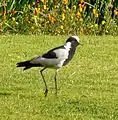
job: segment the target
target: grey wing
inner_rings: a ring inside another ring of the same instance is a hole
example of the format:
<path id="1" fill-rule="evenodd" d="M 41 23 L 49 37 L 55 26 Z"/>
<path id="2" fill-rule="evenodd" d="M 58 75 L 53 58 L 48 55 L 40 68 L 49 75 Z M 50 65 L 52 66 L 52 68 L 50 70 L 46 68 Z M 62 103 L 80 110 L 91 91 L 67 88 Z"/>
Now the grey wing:
<path id="1" fill-rule="evenodd" d="M 39 64 L 44 67 L 56 67 L 59 62 L 60 61 L 56 58 L 49 58 L 49 55 L 48 58 L 44 58 L 43 56 L 38 56 L 40 57 L 35 58 L 30 61 L 30 63 L 35 64 L 39 65 L 37 64 Z"/>
<path id="2" fill-rule="evenodd" d="M 53 49 L 46 53 L 41 56 L 35 58 L 31 60 L 31 63 L 34 64 L 40 64 L 45 67 L 61 67 L 62 66 L 64 61 L 68 58 L 68 53 L 65 49 L 61 48 L 63 49 L 59 48 L 61 49 Z"/>

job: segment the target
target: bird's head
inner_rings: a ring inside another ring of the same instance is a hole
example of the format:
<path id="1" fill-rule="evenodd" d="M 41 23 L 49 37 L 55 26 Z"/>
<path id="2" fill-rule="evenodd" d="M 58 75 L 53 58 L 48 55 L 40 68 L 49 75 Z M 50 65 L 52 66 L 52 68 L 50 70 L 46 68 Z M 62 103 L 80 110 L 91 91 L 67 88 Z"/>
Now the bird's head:
<path id="1" fill-rule="evenodd" d="M 79 37 L 75 35 L 76 36 L 72 36 L 67 39 L 66 43 L 71 43 L 71 46 L 75 46 L 75 47 L 79 45 L 80 44 L 81 46 Z"/>

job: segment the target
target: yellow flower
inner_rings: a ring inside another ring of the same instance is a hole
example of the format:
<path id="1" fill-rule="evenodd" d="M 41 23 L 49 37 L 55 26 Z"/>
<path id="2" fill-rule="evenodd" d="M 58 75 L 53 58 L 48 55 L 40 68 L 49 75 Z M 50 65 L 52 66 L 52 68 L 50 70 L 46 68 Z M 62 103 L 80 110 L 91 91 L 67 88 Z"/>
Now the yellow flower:
<path id="1" fill-rule="evenodd" d="M 65 27 L 62 25 L 59 27 L 62 29 Z"/>
<path id="2" fill-rule="evenodd" d="M 18 25 L 18 22 L 16 22 L 16 25 Z"/>
<path id="3" fill-rule="evenodd" d="M 81 0 L 79 6 L 79 11 L 81 12 L 86 10 L 86 6 L 83 0 Z"/>
<path id="4" fill-rule="evenodd" d="M 73 8 L 76 9 L 76 5 L 74 5 Z"/>
<path id="5" fill-rule="evenodd" d="M 93 14 L 96 14 L 96 9 L 93 9 Z"/>
<path id="6" fill-rule="evenodd" d="M 93 9 L 93 13 L 94 17 L 98 18 L 98 13 L 96 9 Z"/>
<path id="7" fill-rule="evenodd" d="M 93 25 L 96 27 L 98 27 L 98 24 Z"/>
<path id="8" fill-rule="evenodd" d="M 29 3 L 28 7 L 30 10 L 31 7 Z"/>
<path id="9" fill-rule="evenodd" d="M 102 24 L 103 25 L 106 23 L 103 19 Z"/>
<path id="10" fill-rule="evenodd" d="M 37 19 L 38 17 L 36 15 L 31 18 L 34 20 L 34 21 L 37 27 L 38 23 Z"/>
<path id="11" fill-rule="evenodd" d="M 34 29 L 33 25 L 31 28 L 32 29 Z"/>
<path id="12" fill-rule="evenodd" d="M 63 12 L 62 15 L 62 20 L 65 20 L 65 16 Z"/>
<path id="13" fill-rule="evenodd" d="M 82 6 L 83 5 L 79 4 L 79 11 L 82 12 Z"/>
<path id="14" fill-rule="evenodd" d="M 44 4 L 44 8 L 46 11 L 46 4 Z"/>
<path id="15" fill-rule="evenodd" d="M 12 17 L 12 20 L 15 21 L 15 19 L 16 18 Z"/>

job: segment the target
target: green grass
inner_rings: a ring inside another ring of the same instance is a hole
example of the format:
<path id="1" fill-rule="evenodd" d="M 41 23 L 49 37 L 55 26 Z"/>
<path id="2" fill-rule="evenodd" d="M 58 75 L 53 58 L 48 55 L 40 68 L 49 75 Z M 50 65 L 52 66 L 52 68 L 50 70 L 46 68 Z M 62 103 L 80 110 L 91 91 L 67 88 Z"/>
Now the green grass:
<path id="1" fill-rule="evenodd" d="M 80 36 L 83 46 L 79 46 L 73 59 L 69 64 L 61 69 L 58 74 L 58 98 L 55 97 L 54 90 L 54 83 L 53 76 L 55 71 L 49 69 L 44 73 L 47 80 L 49 91 L 48 97 L 45 99 L 43 94 L 44 86 L 41 77 L 39 73 L 40 68 L 34 68 L 26 71 L 22 71 L 22 69 L 16 68 L 16 63 L 20 61 L 26 60 L 41 54 L 45 52 L 51 48 L 55 47 L 64 43 L 68 36 L 20 36 L 0 36 L 0 120 L 57 120 L 55 119 L 62 120 L 118 120 L 118 37 L 106 36 Z"/>

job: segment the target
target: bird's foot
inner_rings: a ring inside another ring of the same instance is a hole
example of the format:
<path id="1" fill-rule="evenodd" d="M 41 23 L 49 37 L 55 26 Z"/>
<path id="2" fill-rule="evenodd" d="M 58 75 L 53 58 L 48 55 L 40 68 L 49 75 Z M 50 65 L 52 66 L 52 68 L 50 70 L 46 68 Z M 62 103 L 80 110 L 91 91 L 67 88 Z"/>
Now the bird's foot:
<path id="1" fill-rule="evenodd" d="M 48 91 L 48 89 L 46 89 L 44 93 L 45 97 L 47 97 Z"/>

